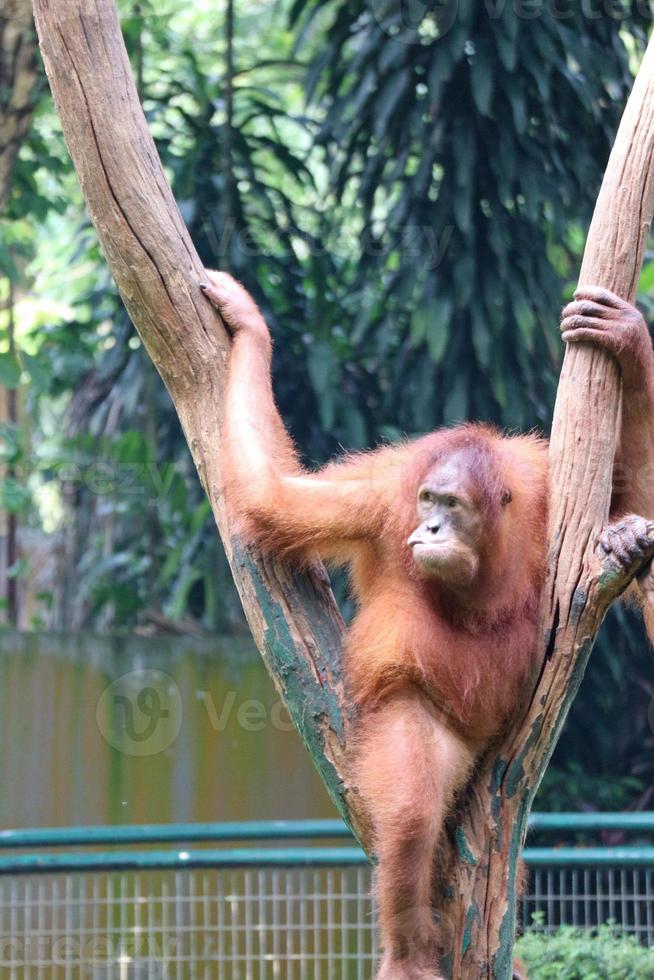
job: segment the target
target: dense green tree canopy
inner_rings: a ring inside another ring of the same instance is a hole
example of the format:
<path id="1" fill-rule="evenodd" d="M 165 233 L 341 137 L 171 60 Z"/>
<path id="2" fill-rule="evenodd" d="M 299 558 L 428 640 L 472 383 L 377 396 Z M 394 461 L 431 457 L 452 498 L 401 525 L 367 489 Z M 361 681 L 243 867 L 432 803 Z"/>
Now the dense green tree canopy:
<path id="1" fill-rule="evenodd" d="M 592 207 L 631 79 L 630 53 L 644 38 L 648 18 L 622 4 L 619 18 L 589 17 L 580 5 L 457 3 L 401 3 L 390 0 L 295 0 L 291 18 L 307 36 L 313 25 L 323 24 L 323 39 L 307 77 L 310 102 L 326 110 L 317 139 L 326 149 L 334 198 L 356 204 L 361 223 L 361 258 L 355 282 L 363 313 L 356 327 L 357 357 L 377 357 L 386 381 L 381 398 L 381 413 L 409 431 L 476 416 L 513 426 L 548 425 L 560 353 L 555 331 L 563 281 L 574 276 L 579 236 Z"/>

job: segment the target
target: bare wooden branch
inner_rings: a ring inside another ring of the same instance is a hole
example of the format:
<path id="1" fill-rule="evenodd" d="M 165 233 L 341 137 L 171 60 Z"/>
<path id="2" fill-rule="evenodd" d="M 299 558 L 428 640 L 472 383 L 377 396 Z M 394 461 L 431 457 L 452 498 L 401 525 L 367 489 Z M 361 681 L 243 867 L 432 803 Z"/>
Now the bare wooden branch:
<path id="1" fill-rule="evenodd" d="M 523 785 L 533 797 L 583 674 L 594 638 L 611 601 L 630 583 L 636 568 L 626 575 L 607 567 L 596 553 L 598 536 L 608 521 L 620 405 L 621 387 L 615 360 L 593 346 L 579 345 L 567 349 L 560 381 L 550 443 L 550 552 L 541 615 L 541 626 L 547 661 L 527 722 L 531 729 L 542 720 L 544 732 L 525 766 Z M 630 301 L 634 300 L 654 207 L 654 40 L 649 45 L 624 114 L 608 164 L 588 236 L 580 277 L 580 285 L 600 285 Z"/>
<path id="2" fill-rule="evenodd" d="M 541 610 L 543 669 L 524 718 L 513 737 L 494 754 L 471 789 L 468 808 L 452 832 L 453 899 L 441 906 L 452 925 L 446 954 L 451 976 L 468 980 L 486 977 L 510 979 L 517 899 L 516 878 L 529 809 L 582 678 L 598 630 L 611 602 L 627 587 L 637 569 L 626 572 L 597 556 L 596 542 L 608 519 L 621 392 L 616 362 L 604 352 L 589 345 L 575 345 L 566 351 L 557 397 L 550 446 L 550 554 Z M 654 206 L 654 40 L 649 46 L 627 106 L 607 168 L 589 232 L 579 284 L 604 286 L 633 302 Z"/>
<path id="3" fill-rule="evenodd" d="M 218 439 L 222 408 L 222 389 L 230 344 L 220 320 L 198 287 L 205 274 L 166 180 L 139 103 L 113 0 L 35 0 L 34 11 L 42 54 L 69 150 L 79 177 L 89 211 L 125 305 L 174 402 L 204 488 L 210 500 L 253 635 L 273 679 L 340 812 L 365 839 L 365 826 L 344 777 L 343 761 L 347 712 L 341 675 L 342 621 L 334 602 L 326 574 L 320 565 L 302 577 L 290 579 L 288 571 L 262 559 L 233 539 L 222 495 Z"/>

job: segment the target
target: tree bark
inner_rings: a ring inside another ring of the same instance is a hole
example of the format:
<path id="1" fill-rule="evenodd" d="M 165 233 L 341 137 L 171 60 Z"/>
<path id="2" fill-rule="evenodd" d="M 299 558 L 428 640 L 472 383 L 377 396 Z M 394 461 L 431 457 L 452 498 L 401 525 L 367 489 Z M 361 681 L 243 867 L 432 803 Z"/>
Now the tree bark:
<path id="1" fill-rule="evenodd" d="M 275 683 L 339 811 L 365 844 L 366 830 L 360 808 L 344 777 L 344 751 L 348 712 L 341 673 L 343 625 L 323 567 L 317 565 L 304 576 L 291 577 L 287 569 L 262 558 L 233 537 L 223 501 L 218 441 L 222 412 L 222 391 L 230 342 L 221 321 L 198 287 L 205 274 L 167 183 L 139 103 L 113 0 L 35 0 L 34 13 L 44 62 L 68 146 L 92 220 L 126 308 L 175 405 L 202 484 L 211 504 L 252 633 Z"/>
<path id="2" fill-rule="evenodd" d="M 549 553 L 540 614 L 543 669 L 524 716 L 511 738 L 489 759 L 472 790 L 467 810 L 452 831 L 453 896 L 441 906 L 451 925 L 446 955 L 451 977 L 467 980 L 490 977 L 500 980 L 510 977 L 518 895 L 516 881 L 530 807 L 584 674 L 596 634 L 612 601 L 628 586 L 637 568 L 626 574 L 596 553 L 597 539 L 608 521 L 622 387 L 615 360 L 594 346 L 579 343 L 566 349 L 554 414 L 550 445 Z M 582 285 L 600 285 L 633 302 L 654 207 L 654 39 L 649 45 L 624 114 L 606 171 L 589 231 L 579 281 Z"/>
<path id="3" fill-rule="evenodd" d="M 98 234 L 127 309 L 170 392 L 219 527 L 255 640 L 337 806 L 367 844 L 367 830 L 356 797 L 348 789 L 343 764 L 348 715 L 340 670 L 342 626 L 322 567 L 301 578 L 262 558 L 233 538 L 223 502 L 217 443 L 228 342 L 222 326 L 197 287 L 204 273 L 167 185 L 139 105 L 112 0 L 35 0 L 36 21 L 47 71 L 69 148 Z M 536 688 L 511 739 L 482 765 L 458 822 L 449 828 L 453 869 L 440 909 L 449 928 L 445 960 L 446 973 L 457 980 L 510 977 L 516 904 L 516 873 L 530 805 L 585 667 L 595 635 L 608 606 L 632 578 L 595 554 L 595 541 L 608 516 L 620 394 L 618 373 L 610 357 L 583 345 L 566 353 L 555 414 L 551 448 L 551 546 L 541 621 L 544 666 Z M 604 285 L 632 299 L 652 210 L 654 127 L 654 50 L 650 47 L 617 139 L 593 221 L 582 272 L 583 282 Z"/>
<path id="4" fill-rule="evenodd" d="M 14 165 L 19 148 L 29 126 L 33 110 L 33 95 L 38 75 L 36 52 L 36 39 L 33 26 L 32 7 L 30 0 L 0 0 L 0 215 L 5 209 Z"/>

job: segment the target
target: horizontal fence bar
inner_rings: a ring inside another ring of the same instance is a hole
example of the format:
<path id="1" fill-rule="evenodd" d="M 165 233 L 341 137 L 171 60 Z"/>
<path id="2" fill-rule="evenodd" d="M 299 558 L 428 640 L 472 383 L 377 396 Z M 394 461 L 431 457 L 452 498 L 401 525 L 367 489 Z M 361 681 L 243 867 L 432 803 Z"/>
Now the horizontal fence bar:
<path id="1" fill-rule="evenodd" d="M 175 842 L 271 840 L 337 838 L 353 839 L 350 829 L 340 819 L 317 819 L 313 820 L 279 821 L 256 821 L 209 823 L 165 824 L 19 829 L 0 830 L 0 848 L 28 848 L 70 846 L 88 846 L 118 844 L 147 844 Z"/>
<path id="2" fill-rule="evenodd" d="M 594 813 L 562 812 L 550 813 L 534 812 L 529 819 L 529 829 L 541 831 L 560 830 L 611 830 L 632 831 L 654 831 L 654 812 L 648 811 L 630 813 L 616 812 Z"/>
<path id="3" fill-rule="evenodd" d="M 654 867 L 654 847 L 628 846 L 624 847 L 604 847 L 588 848 L 584 847 L 538 848 L 526 848 L 523 852 L 524 862 L 530 866 L 567 867 L 599 866 L 640 867 Z"/>
<path id="4" fill-rule="evenodd" d="M 358 847 L 300 847 L 294 848 L 211 849 L 199 850 L 140 851 L 83 853 L 26 854 L 0 858 L 0 875 L 39 874 L 73 872 L 144 870 L 181 870 L 185 868 L 221 868 L 226 869 L 254 867 L 329 867 L 364 866 L 368 863 L 364 852 Z M 531 867 L 654 867 L 654 847 L 601 848 L 527 848 L 523 854 L 524 862 Z"/>
<path id="5" fill-rule="evenodd" d="M 310 867 L 364 866 L 369 862 L 361 848 L 311 847 L 307 848 L 292 848 L 212 849 L 188 851 L 180 850 L 83 853 L 29 854 L 0 858 L 0 875 L 33 874 L 73 872 L 143 870 L 181 870 L 185 868 Z"/>
<path id="6" fill-rule="evenodd" d="M 314 819 L 316 820 L 258 821 L 75 827 L 0 830 L 0 849 L 16 849 L 70 846 L 90 846 L 120 844 L 141 845 L 163 843 L 277 840 L 302 839 L 353 839 L 350 829 L 339 819 Z M 569 831 L 588 830 L 654 831 L 654 812 L 630 813 L 561 813 L 532 813 L 529 822 L 530 830 L 544 831 L 565 830 Z"/>

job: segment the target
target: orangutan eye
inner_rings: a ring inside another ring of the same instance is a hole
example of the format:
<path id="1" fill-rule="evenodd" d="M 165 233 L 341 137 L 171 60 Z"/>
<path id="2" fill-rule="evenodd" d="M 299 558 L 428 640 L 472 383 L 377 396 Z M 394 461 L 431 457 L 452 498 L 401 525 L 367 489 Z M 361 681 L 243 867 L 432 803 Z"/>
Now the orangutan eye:
<path id="1" fill-rule="evenodd" d="M 430 505 L 434 503 L 434 496 L 432 492 L 426 489 L 424 489 L 419 491 L 418 498 L 419 503 L 425 505 Z"/>
<path id="2" fill-rule="evenodd" d="M 454 496 L 448 496 L 446 499 L 446 506 L 449 508 L 455 508 L 459 503 L 458 499 Z"/>

